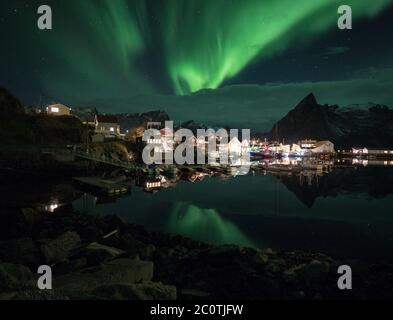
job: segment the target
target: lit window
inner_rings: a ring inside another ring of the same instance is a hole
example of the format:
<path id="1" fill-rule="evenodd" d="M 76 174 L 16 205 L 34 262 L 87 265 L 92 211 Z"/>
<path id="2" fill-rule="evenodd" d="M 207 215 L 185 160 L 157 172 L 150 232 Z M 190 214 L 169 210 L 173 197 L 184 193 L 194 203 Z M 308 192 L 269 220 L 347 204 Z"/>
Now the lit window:
<path id="1" fill-rule="evenodd" d="M 112 126 L 110 129 L 111 132 L 114 132 L 114 128 Z"/>
<path id="2" fill-rule="evenodd" d="M 51 112 L 58 113 L 59 112 L 59 108 L 57 107 L 51 107 Z"/>

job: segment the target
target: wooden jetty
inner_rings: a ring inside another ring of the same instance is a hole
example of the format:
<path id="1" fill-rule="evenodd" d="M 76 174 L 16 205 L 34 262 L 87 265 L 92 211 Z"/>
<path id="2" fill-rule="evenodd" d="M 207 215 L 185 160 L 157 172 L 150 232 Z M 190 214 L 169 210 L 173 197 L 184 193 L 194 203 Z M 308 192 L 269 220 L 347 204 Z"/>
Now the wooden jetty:
<path id="1" fill-rule="evenodd" d="M 82 190 L 85 190 L 96 194 L 100 194 L 109 196 L 113 196 L 125 194 L 129 193 L 131 186 L 125 183 L 121 183 L 111 180 L 101 178 L 97 177 L 73 177 L 73 183 Z"/>

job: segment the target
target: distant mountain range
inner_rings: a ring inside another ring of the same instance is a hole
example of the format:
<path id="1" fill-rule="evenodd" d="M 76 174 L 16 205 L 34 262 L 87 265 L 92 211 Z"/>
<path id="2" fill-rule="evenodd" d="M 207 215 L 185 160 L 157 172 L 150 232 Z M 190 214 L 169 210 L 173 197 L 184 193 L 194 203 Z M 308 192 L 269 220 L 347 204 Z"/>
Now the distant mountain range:
<path id="1" fill-rule="evenodd" d="M 340 147 L 363 146 L 376 148 L 389 147 L 393 147 L 393 109 L 386 106 L 372 103 L 364 105 L 350 105 L 346 107 L 340 107 L 336 105 L 319 105 L 313 93 L 307 96 L 292 110 L 272 127 L 271 131 L 264 135 L 272 139 L 281 140 L 285 139 L 285 142 L 292 143 L 302 139 L 308 139 L 329 140 Z"/>
<path id="2" fill-rule="evenodd" d="M 307 96 L 281 119 L 273 125 L 272 129 L 268 132 L 255 135 L 291 143 L 304 139 L 330 140 L 338 147 L 365 146 L 371 148 L 393 147 L 393 109 L 385 105 L 372 103 L 362 104 L 352 104 L 345 107 L 334 105 L 319 104 L 312 93 Z M 171 101 L 176 103 L 177 99 L 186 99 L 182 102 L 195 102 L 191 105 L 195 111 L 190 116 L 189 121 L 175 121 L 175 129 L 179 127 L 188 128 L 194 131 L 199 128 L 212 127 L 203 120 L 203 114 L 207 113 L 206 109 L 217 109 L 217 113 L 224 109 L 224 100 L 220 100 L 219 96 L 230 89 L 225 88 L 213 94 L 209 91 L 201 92 L 193 96 L 198 97 L 198 104 L 189 97 L 179 97 Z M 142 125 L 149 121 L 162 122 L 171 119 L 165 111 L 150 111 L 139 113 L 127 113 L 117 114 L 121 126 L 124 131 Z M 10 118 L 24 114 L 24 108 L 17 98 L 4 89 L 0 89 L 0 118 Z M 244 117 L 251 119 L 263 129 L 263 120 L 250 113 L 232 113 L 233 122 L 244 121 Z M 235 88 L 239 94 L 237 99 L 233 99 L 237 103 L 249 97 L 250 91 L 243 88 Z M 261 100 L 261 95 L 255 95 L 252 106 L 257 105 L 257 101 Z M 222 120 L 222 124 L 232 122 Z M 200 116 L 194 119 L 195 112 Z M 172 106 L 181 107 L 175 103 Z M 219 101 L 223 104 L 214 104 Z M 216 123 L 213 127 L 218 128 Z M 222 125 L 228 128 L 229 125 Z M 233 93 L 234 88 L 230 88 Z"/>
<path id="3" fill-rule="evenodd" d="M 146 127 L 147 122 L 160 122 L 163 127 L 165 122 L 171 120 L 169 116 L 165 111 L 158 111 L 151 111 L 139 114 L 117 114 L 115 115 L 117 118 L 121 128 L 121 132 L 125 133 L 133 129 L 141 126 Z M 192 120 L 181 122 L 173 122 L 174 130 L 181 128 L 189 129 L 195 133 L 197 132 L 197 129 L 203 129 L 212 128 L 212 127 L 203 123 Z M 219 129 L 218 127 L 213 129 Z"/>
<path id="4" fill-rule="evenodd" d="M 137 114 L 139 113 L 130 113 L 116 114 L 116 116 L 120 125 L 121 132 L 125 133 L 133 129 L 141 126 L 145 127 L 148 122 L 160 122 L 164 126 L 164 122 L 170 120 L 169 115 L 165 111 L 161 111 L 157 110 L 158 111 L 151 111 L 143 113 Z"/>

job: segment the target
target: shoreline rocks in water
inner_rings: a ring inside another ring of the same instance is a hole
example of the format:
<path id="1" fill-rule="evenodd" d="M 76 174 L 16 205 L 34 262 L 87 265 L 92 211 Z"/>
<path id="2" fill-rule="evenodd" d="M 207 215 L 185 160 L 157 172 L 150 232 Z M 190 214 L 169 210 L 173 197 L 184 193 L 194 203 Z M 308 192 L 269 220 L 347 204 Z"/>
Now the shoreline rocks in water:
<path id="1" fill-rule="evenodd" d="M 144 300 L 207 299 L 348 299 L 383 298 L 393 297 L 393 266 L 372 264 L 359 261 L 339 261 L 320 253 L 297 252 L 275 252 L 270 249 L 254 249 L 232 245 L 214 246 L 187 238 L 147 230 L 142 226 L 126 223 L 115 216 L 98 217 L 74 212 L 69 208 L 63 208 L 50 214 L 28 209 L 18 210 L 0 215 L 0 299 L 140 299 Z M 353 270 L 353 290 L 341 291 L 337 288 L 337 268 L 343 264 L 350 264 Z M 50 264 L 53 272 L 53 290 L 43 291 L 36 287 L 38 265 Z"/>

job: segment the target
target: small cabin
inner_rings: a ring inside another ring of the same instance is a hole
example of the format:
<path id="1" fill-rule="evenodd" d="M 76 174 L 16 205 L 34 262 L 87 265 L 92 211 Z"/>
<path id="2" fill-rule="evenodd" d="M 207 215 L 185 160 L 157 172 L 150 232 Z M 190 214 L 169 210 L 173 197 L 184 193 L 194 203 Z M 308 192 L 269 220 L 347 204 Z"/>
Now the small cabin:
<path id="1" fill-rule="evenodd" d="M 62 104 L 52 104 L 47 107 L 47 113 L 48 115 L 63 116 L 69 116 L 71 113 L 71 108 L 68 107 Z"/>
<path id="2" fill-rule="evenodd" d="M 327 140 L 323 141 L 319 141 L 315 143 L 314 147 L 311 151 L 313 152 L 311 153 L 333 153 L 335 152 L 334 148 L 334 144 L 330 141 Z"/>
<path id="3" fill-rule="evenodd" d="M 117 117 L 112 115 L 97 115 L 96 118 L 96 127 L 95 132 L 98 133 L 103 134 L 106 136 L 116 136 L 120 135 L 120 125 L 119 125 Z"/>

